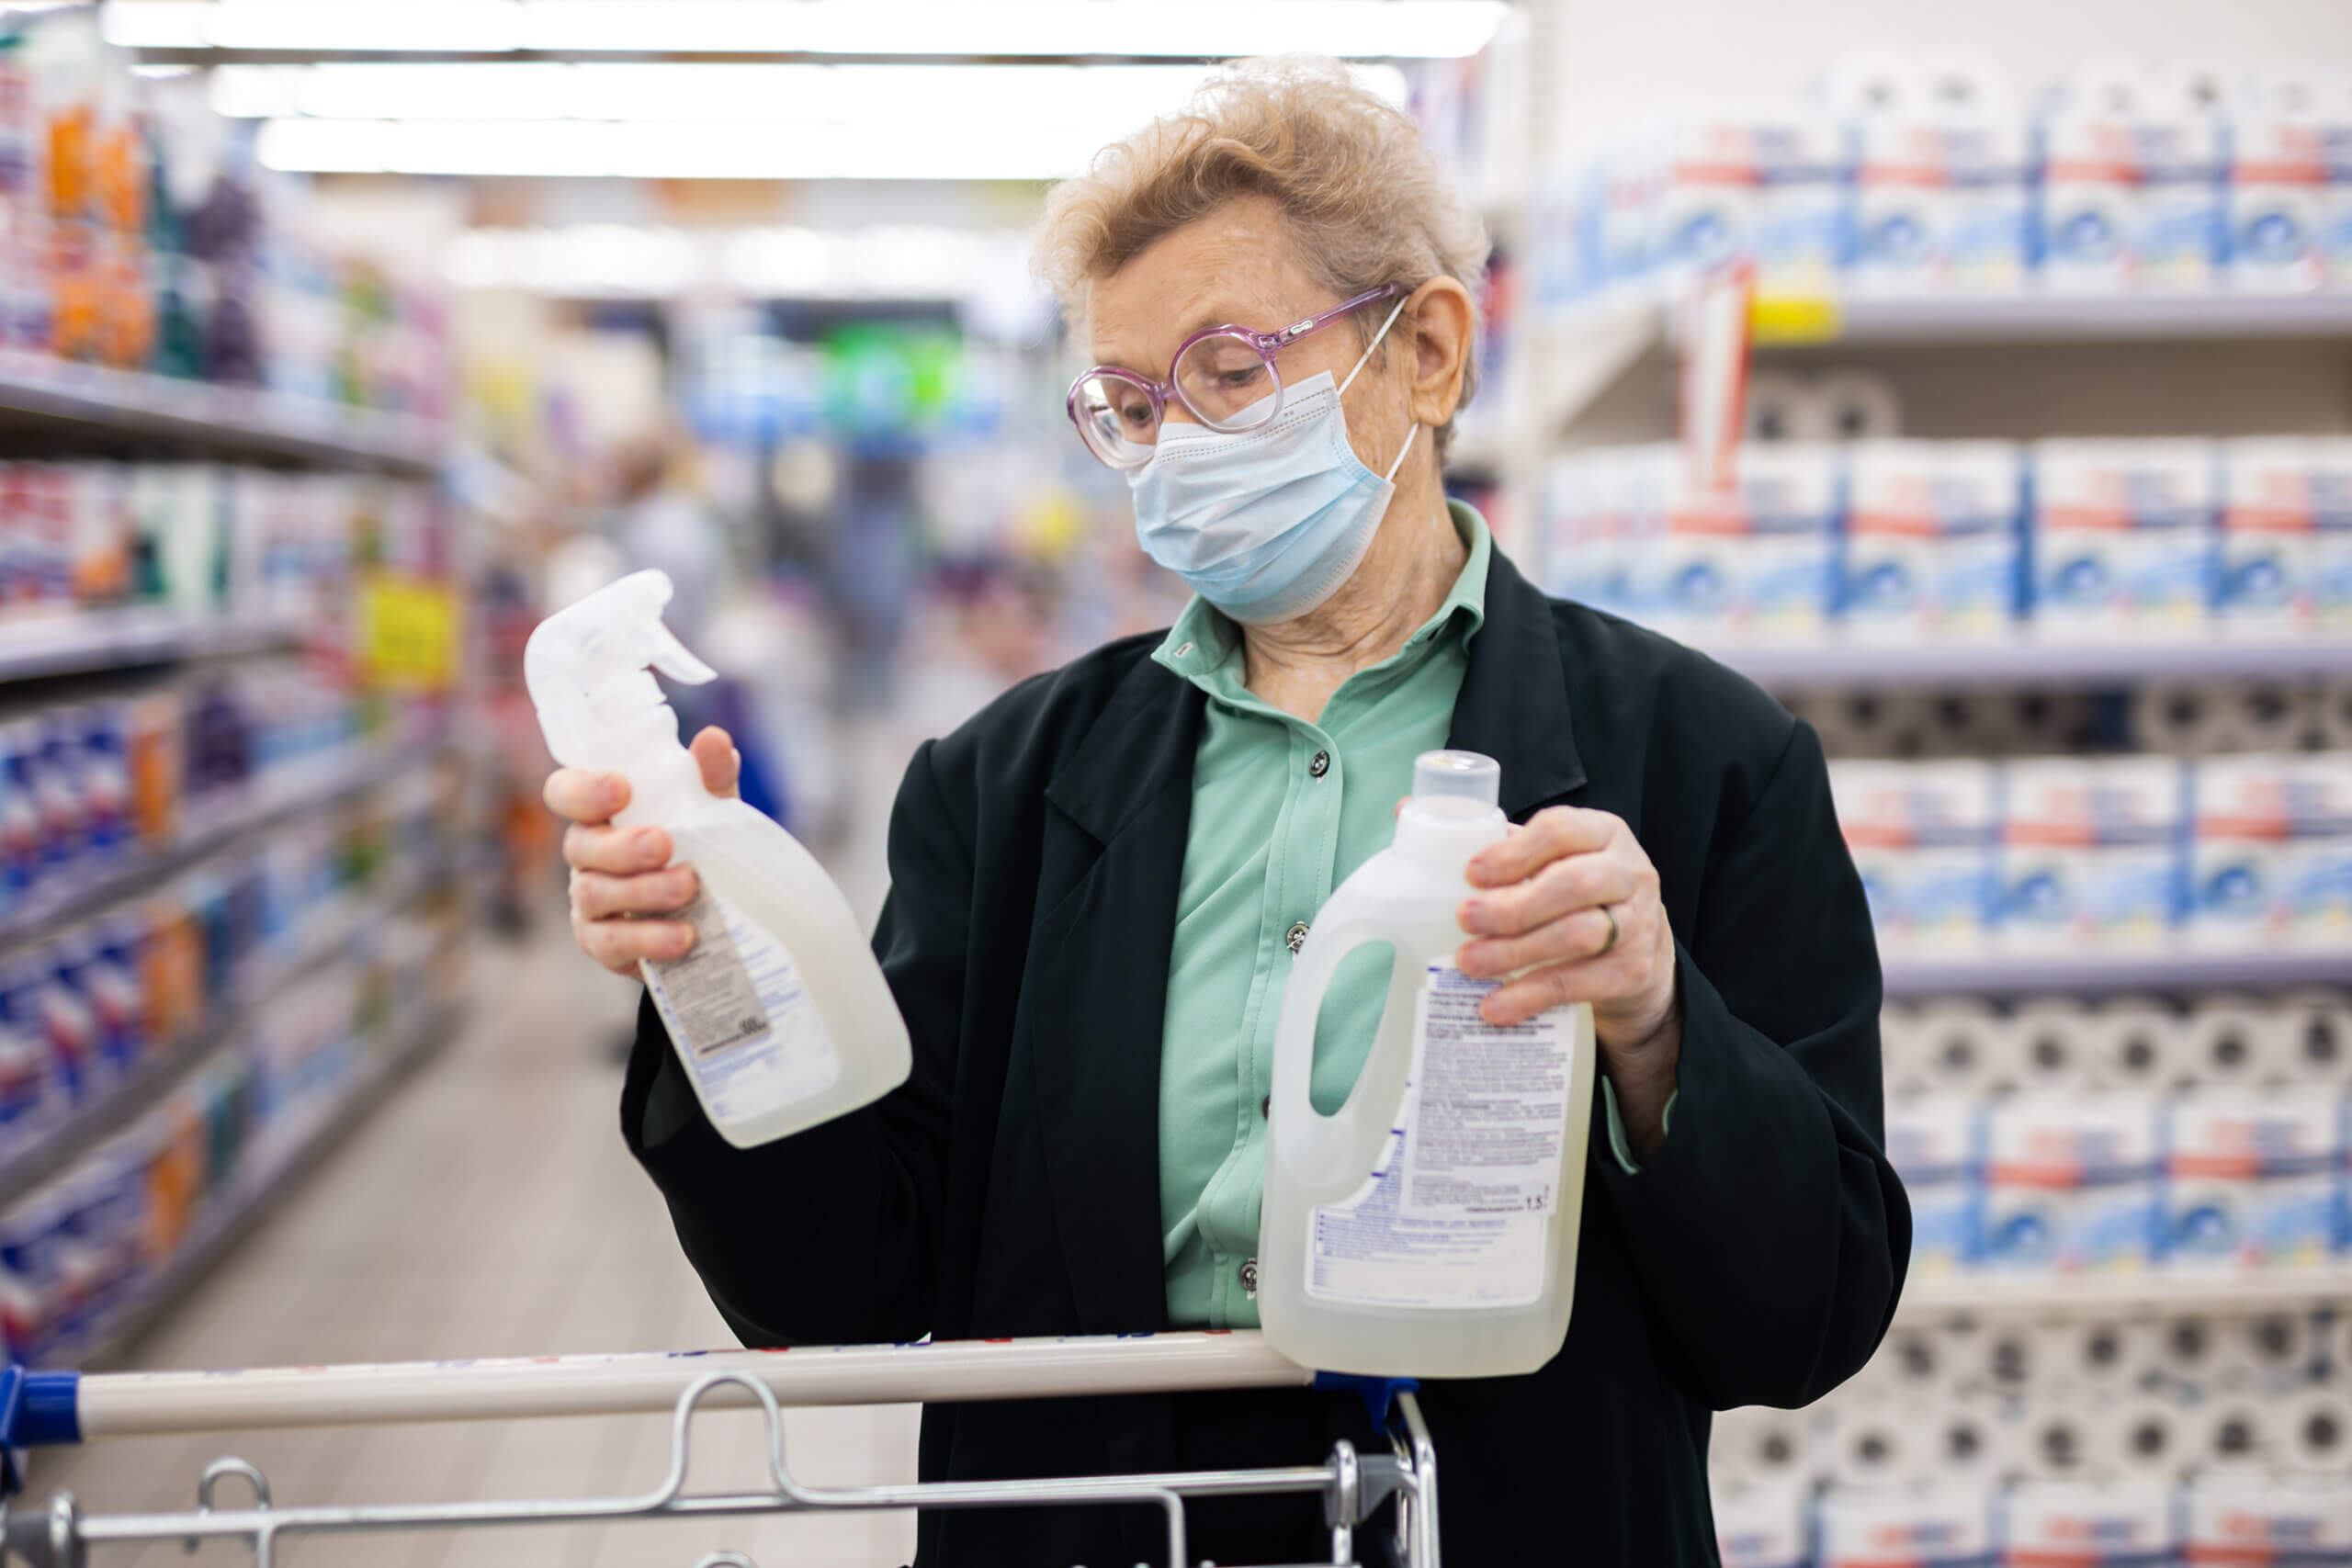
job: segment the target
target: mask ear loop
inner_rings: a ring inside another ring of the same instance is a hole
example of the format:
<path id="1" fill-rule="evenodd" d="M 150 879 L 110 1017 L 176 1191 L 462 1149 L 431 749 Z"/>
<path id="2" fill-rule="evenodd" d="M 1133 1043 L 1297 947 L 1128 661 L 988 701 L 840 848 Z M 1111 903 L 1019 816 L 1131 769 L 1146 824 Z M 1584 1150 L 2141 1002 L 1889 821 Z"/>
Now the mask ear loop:
<path id="1" fill-rule="evenodd" d="M 1399 299 L 1379 332 L 1368 345 L 1347 378 L 1339 387 L 1339 394 L 1342 397 L 1385 337 L 1410 298 L 1409 294 Z"/>
<path id="2" fill-rule="evenodd" d="M 1394 478 L 1408 455 L 1421 426 L 1416 422 L 1410 428 L 1406 441 L 1400 448 L 1396 457 L 1385 477 L 1385 482 L 1393 483 Z"/>

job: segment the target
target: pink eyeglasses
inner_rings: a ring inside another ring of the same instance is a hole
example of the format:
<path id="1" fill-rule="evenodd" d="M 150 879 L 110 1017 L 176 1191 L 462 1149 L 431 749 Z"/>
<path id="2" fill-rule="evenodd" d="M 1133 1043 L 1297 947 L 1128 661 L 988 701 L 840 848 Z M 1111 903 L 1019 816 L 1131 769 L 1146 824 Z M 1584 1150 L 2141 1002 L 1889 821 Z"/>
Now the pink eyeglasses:
<path id="1" fill-rule="evenodd" d="M 1278 416 L 1283 399 L 1275 354 L 1366 306 L 1408 293 L 1402 284 L 1390 284 L 1362 293 L 1323 312 L 1271 333 L 1229 324 L 1206 328 L 1186 339 L 1174 355 L 1172 379 L 1163 384 L 1122 367 L 1097 365 L 1080 375 L 1070 387 L 1065 404 L 1069 414 L 1090 452 L 1113 468 L 1134 469 L 1148 464 L 1153 455 L 1170 392 L 1203 426 L 1227 434 L 1259 428 Z"/>

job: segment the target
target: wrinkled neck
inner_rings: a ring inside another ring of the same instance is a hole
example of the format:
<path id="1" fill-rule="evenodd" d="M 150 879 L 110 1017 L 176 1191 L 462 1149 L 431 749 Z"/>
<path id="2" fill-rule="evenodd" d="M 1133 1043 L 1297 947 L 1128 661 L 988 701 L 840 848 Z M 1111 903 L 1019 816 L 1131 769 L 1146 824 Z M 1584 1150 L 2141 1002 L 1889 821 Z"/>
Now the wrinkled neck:
<path id="1" fill-rule="evenodd" d="M 1417 504 L 1408 500 L 1401 485 L 1361 566 L 1340 588 L 1315 610 L 1289 621 L 1241 626 L 1247 684 L 1250 690 L 1289 711 L 1298 712 L 1273 694 L 1288 687 L 1322 688 L 1325 699 L 1350 675 L 1392 656 L 1439 611 L 1467 562 L 1468 549 L 1439 496 L 1432 493 Z M 1408 464 L 1408 471 L 1419 473 L 1422 466 Z"/>

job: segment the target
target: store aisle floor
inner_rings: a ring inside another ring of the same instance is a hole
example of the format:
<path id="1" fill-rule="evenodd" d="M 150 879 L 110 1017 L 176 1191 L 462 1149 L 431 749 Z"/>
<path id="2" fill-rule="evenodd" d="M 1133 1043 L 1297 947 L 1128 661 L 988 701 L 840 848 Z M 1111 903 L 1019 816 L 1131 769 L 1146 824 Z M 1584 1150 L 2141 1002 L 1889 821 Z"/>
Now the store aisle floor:
<path id="1" fill-rule="evenodd" d="M 473 958 L 470 1008 L 459 1033 L 136 1351 L 137 1367 L 220 1367 L 721 1346 L 733 1342 L 679 1252 L 657 1193 L 625 1153 L 615 1122 L 619 1073 L 608 1045 L 634 1007 L 635 989 L 586 965 L 554 914 L 520 946 L 484 936 Z M 36 1466 L 34 1492 L 73 1489 L 88 1512 L 187 1507 L 207 1461 L 234 1452 L 263 1467 L 281 1505 L 619 1495 L 657 1486 L 668 1460 L 667 1417 L 646 1416 L 117 1440 Z M 910 1515 L 662 1522 L 311 1540 L 284 1555 L 292 1564 L 416 1568 L 685 1568 L 720 1548 L 742 1551 L 763 1568 L 866 1568 L 904 1562 L 912 1551 Z M 786 1456 L 799 1479 L 829 1484 L 912 1478 L 913 1407 L 796 1412 L 787 1423 Z M 698 1420 L 692 1490 L 758 1486 L 764 1447 L 752 1412 L 717 1412 Z M 95 1552 L 94 1568 L 187 1562 L 175 1545 Z M 246 1562 L 243 1549 L 216 1543 L 196 1562 Z"/>

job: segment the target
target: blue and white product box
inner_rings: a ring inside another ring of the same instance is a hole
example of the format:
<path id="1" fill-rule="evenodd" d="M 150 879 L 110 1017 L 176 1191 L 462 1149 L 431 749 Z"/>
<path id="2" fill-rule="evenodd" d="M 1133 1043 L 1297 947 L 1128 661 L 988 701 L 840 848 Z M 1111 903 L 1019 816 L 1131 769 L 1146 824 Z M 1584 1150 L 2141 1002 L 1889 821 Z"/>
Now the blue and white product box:
<path id="1" fill-rule="evenodd" d="M 2168 757 L 2145 755 L 2102 759 L 2059 758 L 2015 760 L 2002 769 L 1996 922 L 2002 946 L 2020 952 L 2146 949 L 2165 942 L 2178 923 L 2185 895 L 2181 880 L 2181 846 L 2188 805 L 2182 763 Z"/>
<path id="2" fill-rule="evenodd" d="M 1982 1207 L 1983 1122 L 1979 1102 L 1966 1096 L 1933 1095 L 1890 1100 L 1885 1109 L 1885 1151 L 1902 1180 L 1911 1203 L 1913 1229 L 1912 1278 L 1924 1279 L 1950 1275 L 1974 1266 L 1979 1252 Z"/>
<path id="3" fill-rule="evenodd" d="M 1844 125 L 1826 116 L 1792 115 L 1755 121 L 1748 129 L 1757 194 L 1750 227 L 1758 292 L 1815 297 L 1830 291 L 1849 259 L 1849 189 L 1853 155 L 1852 141 Z"/>
<path id="4" fill-rule="evenodd" d="M 1983 761 L 1899 762 L 1841 760 L 1832 765 L 1832 789 L 1842 830 L 1864 884 L 1880 941 L 1888 951 L 1965 953 L 1982 946 L 1991 917 L 1994 834 L 1998 818 L 1995 767 Z"/>
<path id="5" fill-rule="evenodd" d="M 1822 1495 L 1817 1511 L 1819 1568 L 1990 1568 L 1996 1562 L 1988 1498 L 1978 1485 L 1928 1485 L 1908 1487 L 1834 1489 Z"/>
<path id="6" fill-rule="evenodd" d="M 2183 1561 L 2257 1568 L 2274 1563 L 2281 1568 L 2340 1568 L 2352 1563 L 2352 1487 L 2330 1477 L 2271 1478 L 2239 1471 L 2215 1470 L 2199 1474 L 2186 1496 Z"/>
<path id="7" fill-rule="evenodd" d="M 2309 439 L 2301 444 L 2302 487 L 2311 523 L 2305 579 L 2309 626 L 2323 635 L 2340 636 L 2352 631 L 2352 438 L 2326 437 Z"/>
<path id="8" fill-rule="evenodd" d="M 2141 120 L 2135 128 L 2139 143 L 2140 184 L 2135 199 L 2132 231 L 2138 287 L 2151 291 L 2197 291 L 2219 282 L 2227 251 L 2227 142 L 2218 116 L 2191 109 Z"/>
<path id="9" fill-rule="evenodd" d="M 1838 531 L 1841 510 L 1842 453 L 1833 443 L 1745 444 L 1738 452 L 1736 482 L 1745 530 L 1734 539 L 1732 626 L 1739 635 L 1761 638 L 1814 638 L 1823 634 L 1834 608 L 1837 592 Z"/>
<path id="10" fill-rule="evenodd" d="M 2321 249 L 2322 225 L 2331 195 L 2326 157 L 2327 120 L 2306 114 L 2254 113 L 2234 118 L 2231 129 L 2231 176 L 2229 204 L 2229 274 L 2233 288 L 2255 292 L 2299 292 L 2321 288 L 2328 269 Z"/>
<path id="11" fill-rule="evenodd" d="M 1892 294 L 1958 290 L 2010 291 L 2024 286 L 2031 266 L 2030 133 L 2022 118 L 2004 115 L 1962 113 L 1947 116 L 1896 116 L 1865 118 L 1859 127 L 1853 248 L 1853 283 L 1861 291 Z"/>
<path id="12" fill-rule="evenodd" d="M 1997 1527 L 2003 1562 L 2015 1564 L 2064 1565 L 2068 1568 L 2151 1568 L 2170 1562 L 2175 1531 L 2175 1495 L 2169 1485 L 2151 1481 L 2098 1483 L 2064 1481 L 2021 1482 L 2002 1499 Z"/>
<path id="13" fill-rule="evenodd" d="M 2331 486 L 2340 483 L 2352 490 L 2352 462 L 2340 453 L 2331 466 L 2331 447 L 2352 449 L 2352 444 L 2296 438 L 2252 438 L 2222 443 L 2222 491 L 2216 567 L 2215 614 L 2223 631 L 2265 636 L 2299 633 L 2313 622 L 2319 608 L 2315 592 L 2324 556 L 2352 553 L 2352 513 L 2337 524 L 2326 512 Z M 2323 549 L 2318 530 L 2324 516 L 2335 525 L 2334 535 Z M 2352 573 L 2351 561 L 2331 569 Z"/>
<path id="14" fill-rule="evenodd" d="M 1713 1511 L 1722 1568 L 1808 1568 L 1812 1562 L 1809 1489 L 1797 1485 L 1761 1483 L 1719 1489 L 1713 1497 Z"/>
<path id="15" fill-rule="evenodd" d="M 2168 1268 L 2218 1271 L 2318 1266 L 2333 1250 L 2338 1202 L 2341 1107 L 2331 1096 L 2307 1091 L 2216 1089 L 2184 1094 L 2167 1104 L 2164 1248 Z"/>
<path id="16" fill-rule="evenodd" d="M 2139 635 L 2164 639 L 2201 629 L 2214 592 L 2213 527 L 2221 502 L 2220 467 L 2212 445 L 2200 441 L 2052 441 L 2038 442 L 2032 449 L 2033 500 L 2031 618 L 2037 631 L 2052 637 Z"/>
<path id="17" fill-rule="evenodd" d="M 2043 279 L 2052 289 L 2098 293 L 2120 292 L 2131 287 L 2137 270 L 2135 220 L 2140 184 L 2139 145 L 2132 119 L 2100 107 L 2053 113 L 2041 127 L 2042 164 L 2041 240 Z"/>
<path id="18" fill-rule="evenodd" d="M 2311 951 L 2352 952 L 2352 752 L 2332 751 L 2292 758 L 2286 766 L 2290 834 L 2281 874 L 2287 939 L 2291 945 Z"/>
<path id="19" fill-rule="evenodd" d="M 1883 440 L 1854 443 L 1849 454 L 1847 528 L 1841 614 L 1859 637 L 1903 641 L 1921 637 L 1994 637 L 2008 632 L 2018 610 L 2023 492 L 2021 450 L 2009 443 Z"/>
<path id="20" fill-rule="evenodd" d="M 1667 176 L 1657 215 L 1657 265 L 1677 277 L 1701 275 L 1753 253 L 1759 184 L 1751 126 L 1738 119 L 1687 119 L 1676 121 L 1663 132 L 1668 152 Z"/>
<path id="21" fill-rule="evenodd" d="M 2188 933 L 2193 945 L 2211 951 L 2273 946 L 2286 938 L 2290 919 L 2285 886 L 2294 823 L 2290 790 L 2295 759 L 2264 753 L 2203 758 L 2193 770 L 2193 835 L 2189 845 L 2188 881 Z"/>
<path id="22" fill-rule="evenodd" d="M 2062 1274 L 2137 1273 L 2149 1268 L 2156 1255 L 2159 1114 L 2155 1103 L 2144 1097 L 2116 1093 L 2086 1093 L 2072 1096 L 2038 1096 L 1996 1102 L 1986 1111 L 1986 1182 L 1982 1249 L 1986 1268 L 2003 1271 Z"/>

